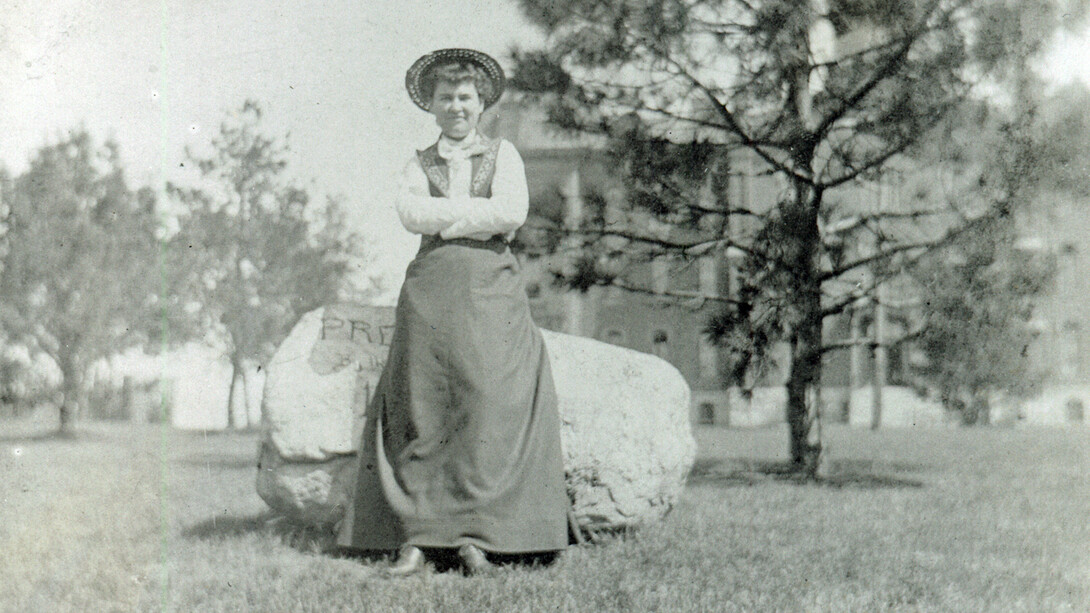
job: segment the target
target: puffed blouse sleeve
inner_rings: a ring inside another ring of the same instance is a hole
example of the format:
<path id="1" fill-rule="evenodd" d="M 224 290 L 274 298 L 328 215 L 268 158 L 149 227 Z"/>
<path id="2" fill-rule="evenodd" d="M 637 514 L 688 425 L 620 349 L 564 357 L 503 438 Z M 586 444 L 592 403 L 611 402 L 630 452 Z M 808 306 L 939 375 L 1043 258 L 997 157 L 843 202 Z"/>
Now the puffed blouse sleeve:
<path id="1" fill-rule="evenodd" d="M 431 197 L 429 189 L 428 180 L 417 157 L 415 155 L 406 162 L 399 179 L 395 201 L 395 206 L 402 224 L 409 232 L 417 234 L 437 234 L 452 225 L 456 219 L 456 212 L 447 198 Z"/>
<path id="2" fill-rule="evenodd" d="M 490 198 L 478 198 L 463 196 L 448 198 L 431 196 L 428 186 L 428 179 L 415 156 L 406 163 L 400 180 L 395 205 L 402 223 L 408 231 L 420 234 L 438 234 L 445 239 L 464 237 L 483 238 L 496 234 L 509 235 L 525 223 L 528 212 L 528 193 L 523 162 L 514 146 L 503 140 L 498 151 Z"/>

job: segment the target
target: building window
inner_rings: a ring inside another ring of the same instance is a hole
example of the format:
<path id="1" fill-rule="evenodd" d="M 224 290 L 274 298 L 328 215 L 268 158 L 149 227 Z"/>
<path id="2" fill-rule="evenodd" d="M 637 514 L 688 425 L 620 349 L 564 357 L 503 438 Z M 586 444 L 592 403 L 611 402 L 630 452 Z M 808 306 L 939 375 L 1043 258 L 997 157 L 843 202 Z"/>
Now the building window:
<path id="1" fill-rule="evenodd" d="M 666 330 L 655 330 L 652 335 L 652 353 L 658 357 L 668 361 L 669 357 L 669 336 Z"/>
<path id="2" fill-rule="evenodd" d="M 532 282 L 526 285 L 526 290 L 527 296 L 531 299 L 535 299 L 539 297 L 541 293 L 541 288 L 540 283 Z"/>
<path id="3" fill-rule="evenodd" d="M 699 262 L 699 287 L 700 291 L 703 296 L 719 296 L 719 269 L 718 262 L 714 256 L 703 256 Z"/>
<path id="4" fill-rule="evenodd" d="M 698 407 L 698 423 L 706 425 L 711 425 L 715 423 L 715 406 L 711 403 L 706 402 L 700 404 Z"/>
<path id="5" fill-rule="evenodd" d="M 652 289 L 655 294 L 663 294 L 667 292 L 669 287 L 669 264 L 666 256 L 658 256 L 651 260 L 652 282 Z"/>
<path id="6" fill-rule="evenodd" d="M 603 335 L 602 338 L 605 342 L 616 345 L 622 345 L 624 341 L 624 336 L 623 331 L 616 329 L 607 329 Z"/>
<path id="7" fill-rule="evenodd" d="M 700 377 L 705 380 L 712 380 L 716 378 L 718 374 L 718 348 L 707 340 L 702 338 L 699 345 L 698 352 L 699 369 Z"/>

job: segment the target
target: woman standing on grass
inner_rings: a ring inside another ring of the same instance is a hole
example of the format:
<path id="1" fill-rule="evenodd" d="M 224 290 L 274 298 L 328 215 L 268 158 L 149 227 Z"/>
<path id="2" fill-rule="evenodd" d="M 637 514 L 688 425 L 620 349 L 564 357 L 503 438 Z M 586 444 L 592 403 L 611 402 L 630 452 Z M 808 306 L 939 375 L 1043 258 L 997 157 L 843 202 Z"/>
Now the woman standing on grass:
<path id="1" fill-rule="evenodd" d="M 510 143 L 477 132 L 481 112 L 498 100 L 505 84 L 502 69 L 491 56 L 469 49 L 443 49 L 421 57 L 408 71 L 405 83 L 413 103 L 434 115 L 441 131 L 438 142 L 414 155 L 404 168 L 395 202 L 402 224 L 411 232 L 422 235 L 419 252 L 409 266 L 396 311 L 396 326 L 387 362 L 367 414 L 356 494 L 339 533 L 340 545 L 364 550 L 400 550 L 398 560 L 387 572 L 395 577 L 416 573 L 424 568 L 423 549 L 455 549 L 469 573 L 489 568 L 487 553 L 553 552 L 567 546 L 567 499 L 563 474 L 555 390 L 541 334 L 532 321 L 518 265 L 507 243 L 527 217 L 528 195 L 522 159 Z"/>

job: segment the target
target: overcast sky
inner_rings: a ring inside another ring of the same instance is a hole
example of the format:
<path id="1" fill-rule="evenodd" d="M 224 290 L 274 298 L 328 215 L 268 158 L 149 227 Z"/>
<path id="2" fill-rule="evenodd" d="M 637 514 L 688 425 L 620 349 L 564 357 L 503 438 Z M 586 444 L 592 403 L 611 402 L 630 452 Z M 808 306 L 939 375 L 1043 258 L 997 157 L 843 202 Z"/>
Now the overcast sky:
<path id="1" fill-rule="evenodd" d="M 185 177 L 178 168 L 185 145 L 206 146 L 224 115 L 250 97 L 265 104 L 268 131 L 276 136 L 290 133 L 293 175 L 313 181 L 318 191 L 343 194 L 359 230 L 373 239 L 374 270 L 383 272 L 394 292 L 416 243 L 398 224 L 389 199 L 395 174 L 414 149 L 433 141 L 437 132 L 430 116 L 412 106 L 403 90 L 403 74 L 414 59 L 433 49 L 454 46 L 475 47 L 505 60 L 512 43 L 533 47 L 541 41 L 540 33 L 526 25 L 512 0 L 238 0 L 6 0 L 0 11 L 0 163 L 15 173 L 22 171 L 34 150 L 80 124 L 100 139 L 110 136 L 119 142 L 131 185 L 155 185 Z M 1064 42 L 1050 58 L 1049 69 L 1059 81 L 1078 77 L 1090 84 L 1090 44 L 1086 38 Z"/>

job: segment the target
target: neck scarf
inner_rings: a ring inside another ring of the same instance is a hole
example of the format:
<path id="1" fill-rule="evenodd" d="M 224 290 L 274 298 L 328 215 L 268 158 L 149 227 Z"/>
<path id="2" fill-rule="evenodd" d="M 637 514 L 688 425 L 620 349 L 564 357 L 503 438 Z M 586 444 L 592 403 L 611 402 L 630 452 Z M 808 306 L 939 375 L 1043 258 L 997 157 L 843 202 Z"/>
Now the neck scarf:
<path id="1" fill-rule="evenodd" d="M 478 132 L 475 130 L 468 135 L 464 139 L 458 140 L 451 139 L 444 135 L 440 136 L 437 148 L 437 152 L 439 156 L 449 161 L 464 160 L 473 155 L 477 154 L 484 153 L 487 148 L 484 143 Z"/>

